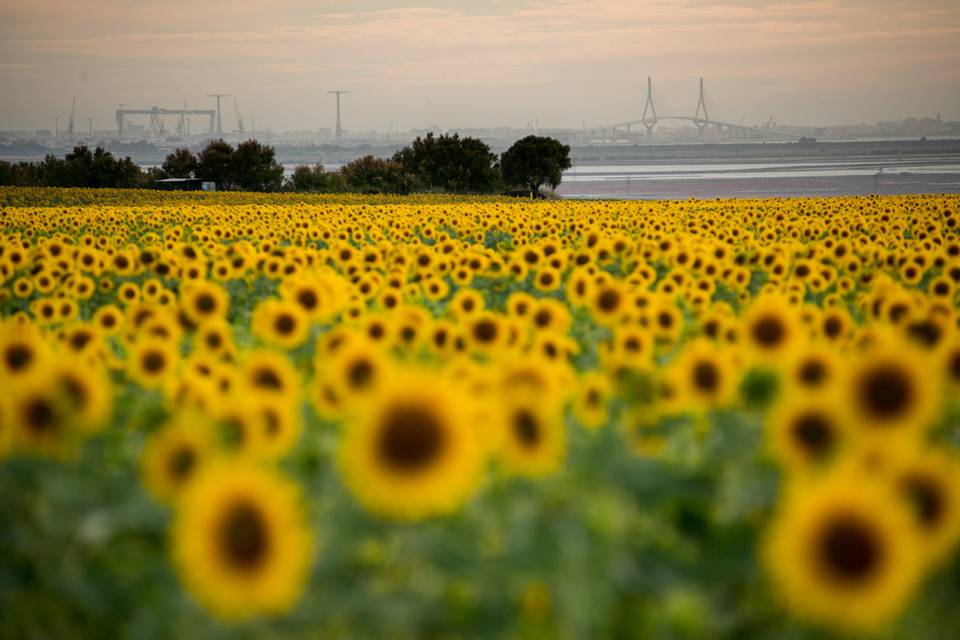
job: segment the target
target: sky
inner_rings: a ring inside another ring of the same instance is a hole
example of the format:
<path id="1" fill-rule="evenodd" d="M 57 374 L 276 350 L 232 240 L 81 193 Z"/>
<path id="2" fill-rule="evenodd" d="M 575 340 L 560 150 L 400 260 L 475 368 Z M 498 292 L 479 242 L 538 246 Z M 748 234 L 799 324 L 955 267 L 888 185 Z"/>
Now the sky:
<path id="1" fill-rule="evenodd" d="M 363 0 L 348 1 L 264 0 L 0 0 L 0 129 L 52 129 L 58 116 L 63 127 L 76 95 L 78 127 L 112 128 L 117 105 L 212 108 L 211 93 L 226 93 L 224 129 L 235 128 L 234 96 L 245 119 L 255 118 L 256 129 L 311 130 L 334 126 L 335 101 L 326 91 L 343 88 L 343 127 L 349 130 L 401 130 L 437 126 L 443 129 L 525 125 L 534 120 L 541 128 L 595 126 L 639 118 L 646 95 L 646 76 L 652 76 L 658 114 L 692 115 L 696 107 L 698 78 L 703 77 L 711 118 L 754 125 L 772 116 L 778 123 L 828 125 L 940 114 L 946 120 L 960 120 L 960 3 L 956 0 L 795 0 L 789 3 L 754 0 L 563 0 L 551 2 L 460 0 L 443 1 Z"/>

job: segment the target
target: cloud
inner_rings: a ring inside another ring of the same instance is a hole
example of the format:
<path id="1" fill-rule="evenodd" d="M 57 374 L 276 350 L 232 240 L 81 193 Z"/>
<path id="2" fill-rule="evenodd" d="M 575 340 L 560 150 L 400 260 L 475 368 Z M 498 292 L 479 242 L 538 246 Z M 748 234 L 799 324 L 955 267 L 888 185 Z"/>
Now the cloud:
<path id="1" fill-rule="evenodd" d="M 424 91 L 457 90 L 461 95 L 515 92 L 552 85 L 568 97 L 578 87 L 608 86 L 610 95 L 623 94 L 623 85 L 653 72 L 665 85 L 689 83 L 689 77 L 704 74 L 741 112 L 750 106 L 735 102 L 752 77 L 772 88 L 765 97 L 775 105 L 784 83 L 821 92 L 853 85 L 894 92 L 943 81 L 945 66 L 960 69 L 960 5 L 944 0 L 908 3 L 896 0 L 773 2 L 738 0 L 633 1 L 613 0 L 566 0 L 555 2 L 434 2 L 426 6 L 383 0 L 368 0 L 355 5 L 288 0 L 267 3 L 239 0 L 206 3 L 105 0 L 89 6 L 60 0 L 40 0 L 0 8 L 0 75 L 5 83 L 40 77 L 64 77 L 82 66 L 130 83 L 126 91 L 146 91 L 144 75 L 169 84 L 149 87 L 149 91 L 175 93 L 211 79 L 231 91 L 270 87 L 275 95 L 277 121 L 286 96 L 305 95 L 304 83 L 345 84 L 410 104 Z M 560 100 L 542 97 L 537 109 L 570 119 Z M 96 77 L 105 90 L 118 88 L 106 77 Z M 884 77 L 884 69 L 896 69 L 900 78 Z M 941 110 L 960 109 L 959 98 Z"/>

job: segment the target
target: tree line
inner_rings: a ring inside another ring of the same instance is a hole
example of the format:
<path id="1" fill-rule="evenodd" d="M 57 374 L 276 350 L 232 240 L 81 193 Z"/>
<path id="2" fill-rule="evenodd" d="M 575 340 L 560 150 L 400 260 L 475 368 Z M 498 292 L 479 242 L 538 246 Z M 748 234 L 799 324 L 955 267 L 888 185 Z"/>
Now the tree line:
<path id="1" fill-rule="evenodd" d="M 161 166 L 144 171 L 129 158 L 117 159 L 108 151 L 79 146 L 62 159 L 49 155 L 41 162 L 0 163 L 0 185 L 31 186 L 114 187 L 152 187 L 165 178 L 193 178 L 216 183 L 218 190 L 386 193 L 438 192 L 487 194 L 514 191 L 538 193 L 544 185 L 554 189 L 559 185 L 563 171 L 571 166 L 568 146 L 548 137 L 530 136 L 519 140 L 499 157 L 481 140 L 456 134 L 429 134 L 397 151 L 389 160 L 367 155 L 336 170 L 327 170 L 321 165 L 300 165 L 285 179 L 283 167 L 276 161 L 274 148 L 253 140 L 242 142 L 235 147 L 222 140 L 212 141 L 197 154 L 185 148 L 178 148 L 167 156 Z"/>

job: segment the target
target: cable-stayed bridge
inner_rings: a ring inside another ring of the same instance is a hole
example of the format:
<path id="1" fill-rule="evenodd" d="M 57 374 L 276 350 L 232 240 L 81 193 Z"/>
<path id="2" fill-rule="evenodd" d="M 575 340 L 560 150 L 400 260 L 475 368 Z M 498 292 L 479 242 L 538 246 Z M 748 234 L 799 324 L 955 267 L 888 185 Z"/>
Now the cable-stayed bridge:
<path id="1" fill-rule="evenodd" d="M 643 126 L 648 136 L 652 134 L 655 127 L 662 121 L 684 121 L 693 123 L 702 134 L 707 127 L 716 127 L 721 132 L 747 134 L 751 137 L 763 139 L 768 136 L 781 139 L 796 140 L 800 139 L 802 135 L 771 127 L 758 127 L 720 121 L 710 118 L 704 96 L 704 85 L 702 77 L 699 82 L 699 98 L 693 115 L 658 115 L 653 99 L 652 86 L 652 77 L 647 78 L 647 94 L 641 118 L 600 126 L 586 127 L 581 131 L 595 134 L 605 132 L 609 132 L 615 136 L 618 129 L 625 129 L 628 134 L 633 126 Z"/>

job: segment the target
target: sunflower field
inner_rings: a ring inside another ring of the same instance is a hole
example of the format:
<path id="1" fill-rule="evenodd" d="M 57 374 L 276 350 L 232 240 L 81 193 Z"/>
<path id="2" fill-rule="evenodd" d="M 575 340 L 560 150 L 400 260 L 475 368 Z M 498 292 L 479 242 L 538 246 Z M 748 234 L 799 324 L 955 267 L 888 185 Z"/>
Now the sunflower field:
<path id="1" fill-rule="evenodd" d="M 308 637 L 313 638 L 959 638 L 960 621 L 960 196 L 926 196 L 652 202 L 572 201 L 536 202 L 439 196 L 383 197 L 0 189 L 0 638 Z"/>

